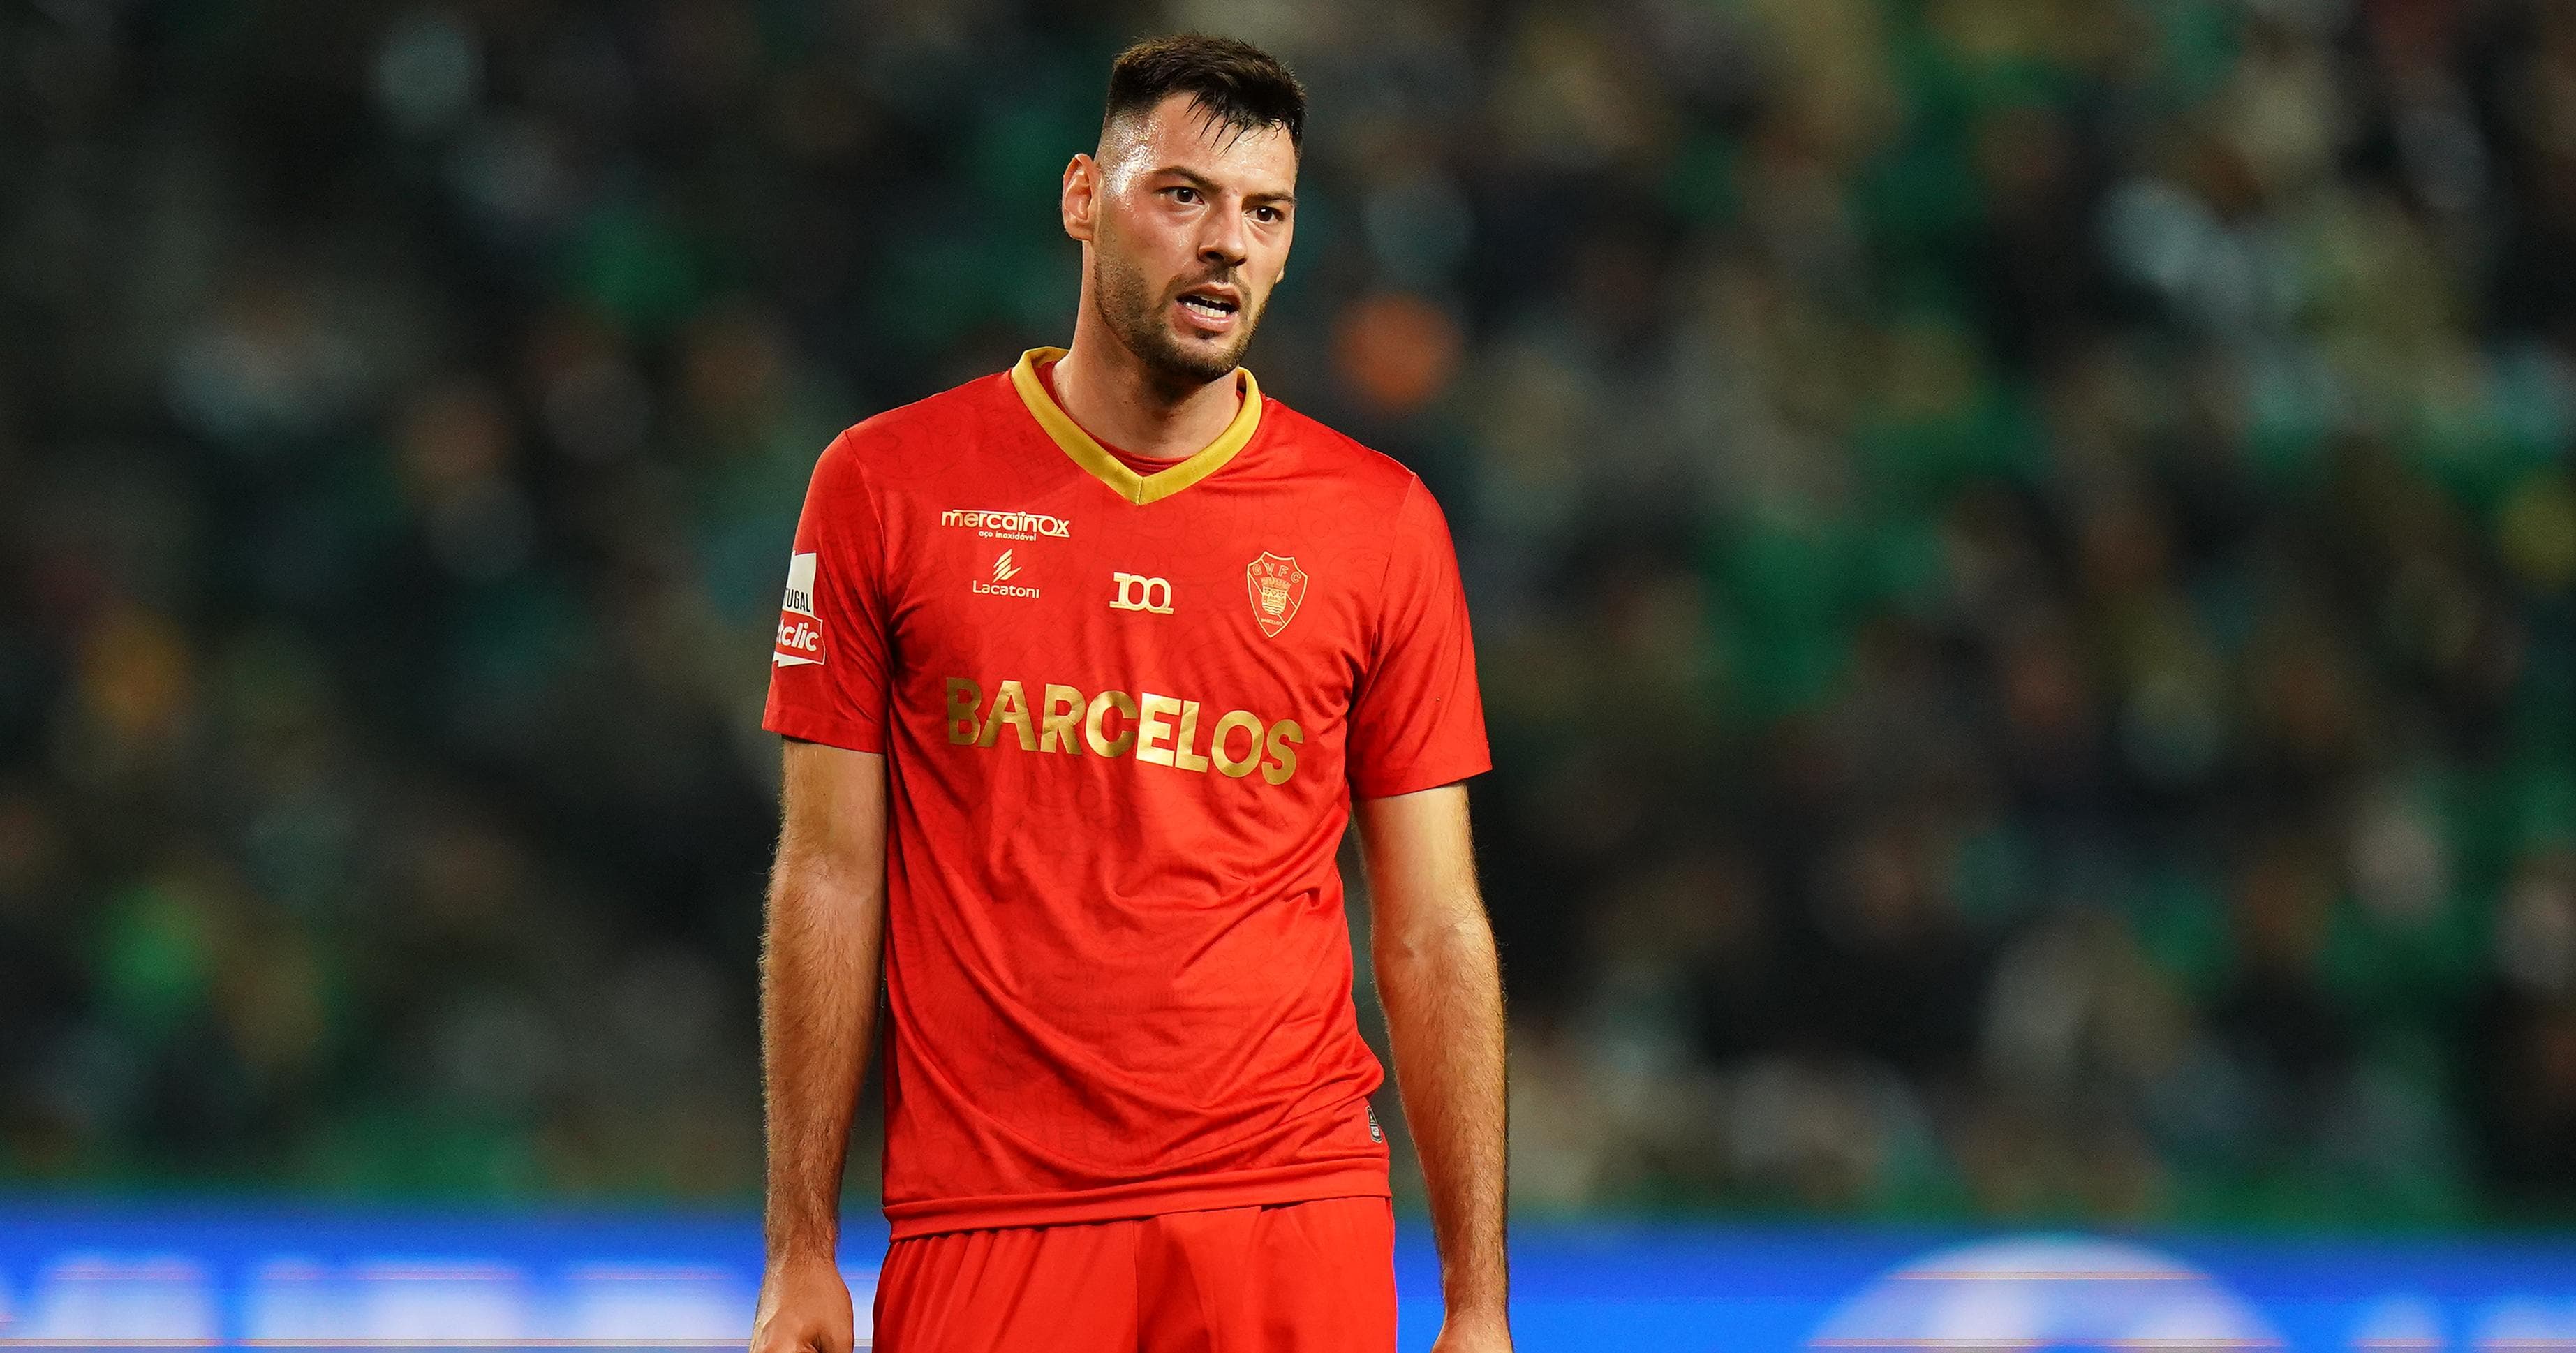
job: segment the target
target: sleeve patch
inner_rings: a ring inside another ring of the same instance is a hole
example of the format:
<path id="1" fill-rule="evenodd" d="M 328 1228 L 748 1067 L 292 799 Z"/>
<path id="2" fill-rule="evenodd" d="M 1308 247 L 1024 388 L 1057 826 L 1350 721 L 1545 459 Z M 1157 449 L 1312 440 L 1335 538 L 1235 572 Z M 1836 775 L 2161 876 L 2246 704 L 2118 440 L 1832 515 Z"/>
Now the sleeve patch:
<path id="1" fill-rule="evenodd" d="M 813 602 L 817 569 L 817 553 L 808 552 L 791 555 L 773 661 L 776 667 L 822 664 L 826 656 Z"/>

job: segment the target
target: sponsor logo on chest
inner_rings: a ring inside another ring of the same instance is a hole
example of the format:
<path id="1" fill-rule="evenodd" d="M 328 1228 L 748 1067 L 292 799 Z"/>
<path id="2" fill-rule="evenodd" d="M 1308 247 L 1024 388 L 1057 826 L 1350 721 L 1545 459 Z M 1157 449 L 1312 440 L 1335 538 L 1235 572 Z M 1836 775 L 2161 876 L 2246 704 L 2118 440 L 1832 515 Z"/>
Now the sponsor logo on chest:
<path id="1" fill-rule="evenodd" d="M 980 537 L 1031 540 L 1042 538 L 1069 539 L 1070 519 L 1042 513 L 983 509 L 952 509 L 942 511 L 941 525 L 973 530 Z"/>
<path id="2" fill-rule="evenodd" d="M 991 566 L 989 581 L 978 578 L 970 581 L 970 591 L 979 595 L 1034 599 L 1042 595 L 1040 587 L 1013 582 L 1022 572 L 1022 566 L 1014 561 L 1013 550 L 1004 548 Z"/>
<path id="3" fill-rule="evenodd" d="M 1151 577 L 1123 572 L 1113 572 L 1113 594 L 1109 603 L 1111 609 L 1162 614 L 1172 614 L 1172 585 L 1163 577 Z"/>
<path id="4" fill-rule="evenodd" d="M 1001 679 L 988 700 L 984 683 L 954 675 L 944 679 L 946 740 L 956 746 L 1057 756 L 1126 759 L 1185 772 L 1206 773 L 1273 786 L 1285 785 L 1296 773 L 1306 732 L 1295 718 L 1272 719 L 1240 707 L 1217 714 L 1218 705 L 1150 691 L 1105 690 L 1090 692 L 1070 684 Z"/>

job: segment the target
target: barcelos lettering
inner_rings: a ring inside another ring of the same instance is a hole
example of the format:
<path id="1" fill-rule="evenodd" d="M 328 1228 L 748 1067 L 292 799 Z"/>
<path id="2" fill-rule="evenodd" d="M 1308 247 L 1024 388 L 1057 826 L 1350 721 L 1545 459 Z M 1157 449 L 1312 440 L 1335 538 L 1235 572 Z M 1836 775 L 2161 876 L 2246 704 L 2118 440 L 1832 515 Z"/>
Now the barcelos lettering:
<path id="1" fill-rule="evenodd" d="M 1242 779 L 1255 774 L 1272 787 L 1286 783 L 1296 771 L 1305 730 L 1293 719 L 1266 720 L 1251 711 L 1236 709 L 1212 718 L 1201 702 L 1153 692 L 1103 691 L 1091 694 L 1069 685 L 1042 682 L 1035 697 L 1021 680 L 1000 680 L 988 697 L 983 685 L 966 677 L 945 678 L 945 734 L 951 744 L 1045 754 L 1120 757 L 1179 770 Z"/>
<path id="2" fill-rule="evenodd" d="M 1121 572 L 1113 572 L 1114 594 L 1109 604 L 1112 609 L 1160 614 L 1172 614 L 1172 586 L 1167 580 L 1159 577 L 1148 577 Z"/>

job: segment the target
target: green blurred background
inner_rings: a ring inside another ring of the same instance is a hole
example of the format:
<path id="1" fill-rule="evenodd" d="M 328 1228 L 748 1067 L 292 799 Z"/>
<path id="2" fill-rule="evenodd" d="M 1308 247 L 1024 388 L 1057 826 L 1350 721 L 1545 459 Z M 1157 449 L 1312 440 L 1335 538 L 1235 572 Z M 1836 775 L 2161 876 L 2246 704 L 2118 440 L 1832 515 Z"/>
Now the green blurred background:
<path id="1" fill-rule="evenodd" d="M 1522 1209 L 2397 1226 L 2576 1219 L 2576 7 L 2540 0 L 1700 0 L 1006 6 L 995 2 L 38 0 L 0 7 L 0 1188 L 394 1198 L 751 1201 L 760 1171 L 751 976 L 778 752 L 758 727 L 774 598 L 808 469 L 834 431 L 1068 336 L 1078 257 L 1055 221 L 1056 175 L 1093 137 L 1108 56 L 1132 36 L 1201 26 L 1272 46 L 1313 93 L 1295 261 L 1251 356 L 1267 390 L 1414 465 L 1448 506 L 1474 606 L 1497 768 L 1473 788 L 1513 1012 L 1514 1197 Z M 854 1198 L 875 1181 L 873 1100 L 854 1154 Z"/>

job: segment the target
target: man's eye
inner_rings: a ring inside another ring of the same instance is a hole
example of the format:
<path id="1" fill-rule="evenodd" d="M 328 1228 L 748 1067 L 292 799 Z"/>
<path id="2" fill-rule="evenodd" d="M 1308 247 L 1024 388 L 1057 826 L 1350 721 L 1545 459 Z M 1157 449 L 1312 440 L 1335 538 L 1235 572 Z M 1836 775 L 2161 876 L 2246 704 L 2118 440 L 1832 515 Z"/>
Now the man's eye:
<path id="1" fill-rule="evenodd" d="M 1174 200 L 1186 204 L 1195 202 L 1199 199 L 1195 188 L 1185 187 L 1176 187 L 1168 190 L 1172 195 Z"/>
<path id="2" fill-rule="evenodd" d="M 1255 209 L 1254 214 L 1256 219 L 1262 223 L 1267 224 L 1277 223 L 1283 218 L 1283 214 L 1276 207 L 1261 207 Z"/>

